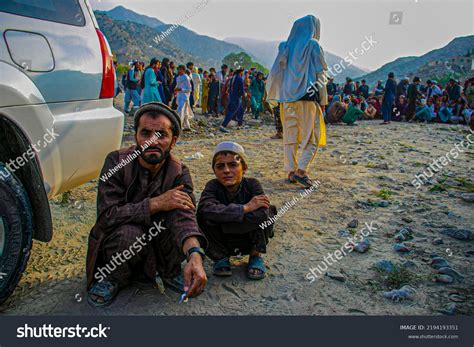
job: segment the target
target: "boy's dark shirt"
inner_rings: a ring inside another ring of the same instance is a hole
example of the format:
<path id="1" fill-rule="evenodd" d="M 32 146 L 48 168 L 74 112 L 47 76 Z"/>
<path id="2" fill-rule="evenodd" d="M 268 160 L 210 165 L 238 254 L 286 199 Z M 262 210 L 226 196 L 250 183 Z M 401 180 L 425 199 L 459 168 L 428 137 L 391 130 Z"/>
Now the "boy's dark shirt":
<path id="1" fill-rule="evenodd" d="M 248 213 L 244 213 L 243 205 L 249 202 L 255 196 L 264 194 L 263 188 L 258 180 L 253 178 L 243 178 L 238 191 L 234 194 L 230 194 L 226 188 L 216 179 L 209 181 L 201 195 L 197 210 L 197 218 L 211 221 L 220 224 L 225 224 L 227 228 L 223 228 L 224 232 L 235 234 L 243 234 L 248 233 L 258 228 L 260 224 L 269 218 L 269 209 L 261 208 Z"/>

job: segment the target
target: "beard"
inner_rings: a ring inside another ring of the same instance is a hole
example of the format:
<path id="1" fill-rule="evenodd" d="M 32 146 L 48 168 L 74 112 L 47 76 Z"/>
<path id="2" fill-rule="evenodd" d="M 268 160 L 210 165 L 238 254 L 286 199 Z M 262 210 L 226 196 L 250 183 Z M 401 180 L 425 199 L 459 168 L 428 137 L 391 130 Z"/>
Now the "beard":
<path id="1" fill-rule="evenodd" d="M 161 163 L 168 158 L 168 157 L 170 153 L 170 148 L 168 148 L 164 153 L 161 148 L 155 147 L 150 147 L 140 153 L 140 155 L 145 162 L 151 165 L 155 165 Z M 152 150 L 157 150 L 161 153 L 159 155 L 154 153 L 152 154 L 147 154 L 147 152 Z"/>

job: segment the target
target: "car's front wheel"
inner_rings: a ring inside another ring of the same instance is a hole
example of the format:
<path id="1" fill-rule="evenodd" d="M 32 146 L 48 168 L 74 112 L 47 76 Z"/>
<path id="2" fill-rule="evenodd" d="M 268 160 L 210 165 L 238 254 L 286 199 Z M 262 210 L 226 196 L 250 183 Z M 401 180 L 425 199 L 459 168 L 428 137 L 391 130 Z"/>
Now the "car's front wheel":
<path id="1" fill-rule="evenodd" d="M 28 196 L 21 182 L 4 164 L 0 162 L 0 304 L 4 302 L 12 293 L 19 281 L 28 261 L 32 244 L 32 237 L 33 231 L 31 207 Z"/>

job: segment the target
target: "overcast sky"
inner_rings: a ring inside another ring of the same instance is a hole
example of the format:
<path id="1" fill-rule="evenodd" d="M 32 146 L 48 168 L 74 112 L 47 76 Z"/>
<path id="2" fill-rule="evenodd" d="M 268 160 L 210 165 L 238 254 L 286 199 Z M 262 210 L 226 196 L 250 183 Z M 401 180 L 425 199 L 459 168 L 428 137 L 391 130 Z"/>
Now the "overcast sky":
<path id="1" fill-rule="evenodd" d="M 238 0 L 208 0 L 199 12 L 192 9 L 204 0 L 158 0 L 89 0 L 94 9 L 107 10 L 120 5 L 139 13 L 154 17 L 166 23 L 174 23 L 182 16 L 190 17 L 182 25 L 198 33 L 220 39 L 233 36 L 282 41 L 286 40 L 294 20 L 308 14 L 313 14 L 321 20 L 321 45 L 325 50 L 343 57 L 355 48 L 360 46 L 366 35 L 371 35 L 377 43 L 363 56 L 358 58 L 356 65 L 374 70 L 384 64 L 401 56 L 421 55 L 433 49 L 442 47 L 458 36 L 474 35 L 474 0 L 406 0 L 390 1 L 386 0 L 370 1 L 347 0 L 343 1 L 322 1 L 318 0 L 300 1 Z M 397 13 L 393 15 L 392 22 L 401 24 L 390 24 L 391 12 L 401 12 L 401 16 Z"/>

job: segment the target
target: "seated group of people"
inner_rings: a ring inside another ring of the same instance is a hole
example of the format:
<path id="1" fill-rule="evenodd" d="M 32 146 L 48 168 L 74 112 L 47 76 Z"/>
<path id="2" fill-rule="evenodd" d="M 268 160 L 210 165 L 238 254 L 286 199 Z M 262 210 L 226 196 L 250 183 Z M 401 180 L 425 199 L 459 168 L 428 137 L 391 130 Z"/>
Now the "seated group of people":
<path id="1" fill-rule="evenodd" d="M 394 121 L 417 121 L 459 124 L 474 126 L 474 118 L 472 114 L 474 110 L 473 87 L 474 79 L 467 80 L 464 90 L 457 81 L 451 79 L 444 89 L 437 81 L 428 80 L 425 85 L 421 85 L 421 78 L 415 77 L 410 85 L 408 79 L 404 78 L 393 88 L 396 92 L 392 93 L 393 98 L 387 99 L 383 87 L 380 93 L 366 93 L 355 92 L 355 94 L 346 93 L 345 89 L 339 94 L 329 95 L 330 102 L 326 112 L 326 121 L 331 124 L 345 123 L 352 126 L 357 119 L 382 119 L 384 111 L 388 120 L 383 123 Z M 392 75 L 386 83 L 391 82 L 392 87 L 396 85 Z M 381 80 L 377 86 L 381 85 Z"/>
<path id="2" fill-rule="evenodd" d="M 337 124 L 342 122 L 348 125 L 352 125 L 359 119 L 376 119 L 381 118 L 381 97 L 373 96 L 366 99 L 362 96 L 354 96 L 356 95 L 346 96 L 335 95 L 329 100 L 331 100 L 327 108 L 326 115 L 326 122 L 332 124 Z"/>
<path id="3" fill-rule="evenodd" d="M 471 123 L 472 114 L 474 111 L 474 103 L 468 104 L 465 99 L 459 98 L 456 102 L 450 103 L 445 96 L 441 97 L 437 95 L 428 99 L 421 99 L 417 104 L 415 118 L 420 121 L 458 124 L 465 124 L 467 125 Z"/>
<path id="4" fill-rule="evenodd" d="M 273 224 L 261 229 L 260 224 L 276 214 L 276 209 L 270 202 L 258 180 L 244 177 L 247 167 L 243 146 L 233 142 L 222 142 L 215 149 L 212 164 L 215 177 L 206 184 L 197 207 L 193 192 L 193 185 L 189 169 L 171 153 L 181 132 L 181 122 L 177 113 L 163 103 L 147 103 L 135 113 L 134 124 L 136 145 L 112 152 L 106 158 L 101 177 L 107 173 L 114 172 L 108 179 L 99 181 L 97 201 L 97 220 L 89 235 L 87 261 L 87 277 L 88 303 L 99 308 L 111 303 L 121 288 L 135 280 L 142 281 L 160 282 L 188 297 L 198 296 L 204 290 L 207 280 L 203 264 L 206 255 L 214 261 L 213 274 L 219 276 L 229 276 L 233 273 L 229 259 L 233 255 L 249 255 L 247 274 L 248 278 L 257 280 L 265 277 L 266 269 L 261 254 L 265 253 L 269 238 L 273 236 Z M 129 160 L 131 154 L 139 152 L 136 160 Z M 186 258 L 187 262 L 182 271 L 181 264 Z"/>
<path id="5" fill-rule="evenodd" d="M 468 104 L 464 98 L 459 98 L 455 103 L 448 102 L 447 97 L 435 96 L 426 99 L 421 99 L 416 101 L 415 120 L 431 122 L 457 124 L 463 124 L 468 125 L 472 123 L 472 115 L 474 111 L 474 103 Z M 381 97 L 372 96 L 366 99 L 362 96 L 346 96 L 341 100 L 341 95 L 335 95 L 332 99 L 327 109 L 326 116 L 326 121 L 331 124 L 344 123 L 351 125 L 358 119 L 370 120 L 382 118 L 381 111 Z M 391 120 L 400 122 L 407 119 L 407 112 L 408 104 L 407 99 L 404 95 L 400 95 L 393 107 Z"/>

